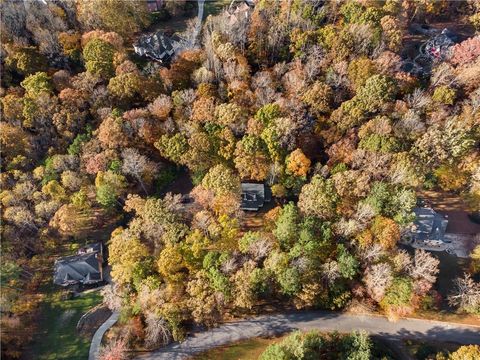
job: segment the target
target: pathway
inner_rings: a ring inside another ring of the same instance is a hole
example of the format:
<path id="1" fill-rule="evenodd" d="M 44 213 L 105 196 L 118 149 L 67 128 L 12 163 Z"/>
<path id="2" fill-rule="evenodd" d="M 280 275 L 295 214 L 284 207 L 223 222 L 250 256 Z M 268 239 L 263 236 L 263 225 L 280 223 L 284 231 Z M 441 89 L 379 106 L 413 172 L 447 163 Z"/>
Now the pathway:
<path id="1" fill-rule="evenodd" d="M 93 337 L 92 340 L 89 352 L 89 360 L 97 360 L 101 343 L 103 336 L 107 330 L 111 328 L 117 321 L 119 317 L 119 312 L 113 312 L 111 316 L 98 328 Z"/>
<path id="2" fill-rule="evenodd" d="M 365 330 L 374 335 L 378 335 L 393 341 L 405 338 L 411 338 L 442 342 L 453 342 L 461 344 L 480 344 L 480 326 L 472 326 L 419 319 L 402 319 L 396 322 L 390 322 L 384 316 L 368 315 L 355 315 L 323 311 L 306 311 L 272 315 L 266 315 L 240 321 L 226 323 L 216 328 L 206 331 L 197 333 L 189 337 L 183 343 L 174 343 L 164 348 L 138 356 L 138 360 L 159 360 L 164 359 L 173 360 L 186 359 L 191 356 L 219 346 L 250 338 L 262 336 L 272 336 L 291 331 L 295 329 L 308 330 L 315 329 L 329 331 L 349 332 L 353 330 Z"/>

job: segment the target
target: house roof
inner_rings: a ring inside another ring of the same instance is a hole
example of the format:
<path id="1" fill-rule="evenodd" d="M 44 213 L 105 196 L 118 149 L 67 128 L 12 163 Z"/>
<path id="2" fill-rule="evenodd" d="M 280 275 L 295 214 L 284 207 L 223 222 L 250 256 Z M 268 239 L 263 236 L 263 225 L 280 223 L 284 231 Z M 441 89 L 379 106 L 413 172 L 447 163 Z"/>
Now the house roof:
<path id="1" fill-rule="evenodd" d="M 445 232 L 448 222 L 443 216 L 436 212 L 432 208 L 424 207 L 418 207 L 413 209 L 416 216 L 414 223 L 414 227 L 413 234 L 417 240 L 438 240 L 443 241 L 444 239 Z"/>
<path id="2" fill-rule="evenodd" d="M 134 49 L 137 54 L 141 56 L 146 56 L 151 58 L 157 61 L 164 61 L 168 59 L 174 55 L 182 46 L 182 40 L 179 36 L 175 34 L 170 37 L 166 35 L 161 31 L 152 34 L 146 35 L 141 36 L 138 40 L 134 45 Z"/>
<path id="3" fill-rule="evenodd" d="M 241 183 L 241 204 L 240 208 L 243 210 L 247 210 L 256 211 L 263 206 L 265 202 L 269 202 L 271 199 L 271 194 L 268 188 L 262 182 L 261 184 L 255 183 Z"/>
<path id="4" fill-rule="evenodd" d="M 56 259 L 54 273 L 54 283 L 58 285 L 67 285 L 75 283 L 85 283 L 94 282 L 102 280 L 101 266 L 101 262 L 97 256 L 98 251 L 65 257 L 57 260 Z"/>

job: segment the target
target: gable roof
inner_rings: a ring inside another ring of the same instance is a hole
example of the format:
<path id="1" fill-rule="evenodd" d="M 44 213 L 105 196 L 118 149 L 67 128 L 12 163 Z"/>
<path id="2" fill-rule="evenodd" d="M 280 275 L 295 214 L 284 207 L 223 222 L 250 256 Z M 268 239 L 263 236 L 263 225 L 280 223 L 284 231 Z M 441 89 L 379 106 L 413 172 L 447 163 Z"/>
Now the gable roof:
<path id="1" fill-rule="evenodd" d="M 151 34 L 141 36 L 138 40 L 133 46 L 136 53 L 141 56 L 146 56 L 154 60 L 159 61 L 163 61 L 167 60 L 175 54 L 182 46 L 182 40 L 179 36 L 175 34 L 170 37 L 166 35 L 161 31 Z"/>
<path id="2" fill-rule="evenodd" d="M 261 184 L 255 183 L 241 183 L 241 202 L 240 209 L 245 210 L 256 211 L 263 207 L 265 202 L 269 202 L 271 199 L 271 194 L 268 188 L 262 182 Z"/>
<path id="3" fill-rule="evenodd" d="M 414 237 L 418 240 L 438 240 L 443 242 L 446 228 L 449 221 L 440 214 L 436 212 L 431 208 L 425 207 L 418 207 L 413 209 L 416 216 L 414 223 L 414 228 L 413 233 Z"/>
<path id="4" fill-rule="evenodd" d="M 70 256 L 59 259 L 55 261 L 54 276 L 54 283 L 58 285 L 68 285 L 76 283 L 88 283 L 101 281 L 102 277 L 101 260 L 99 259 L 100 253 L 97 251 L 96 251 L 83 254 Z"/>

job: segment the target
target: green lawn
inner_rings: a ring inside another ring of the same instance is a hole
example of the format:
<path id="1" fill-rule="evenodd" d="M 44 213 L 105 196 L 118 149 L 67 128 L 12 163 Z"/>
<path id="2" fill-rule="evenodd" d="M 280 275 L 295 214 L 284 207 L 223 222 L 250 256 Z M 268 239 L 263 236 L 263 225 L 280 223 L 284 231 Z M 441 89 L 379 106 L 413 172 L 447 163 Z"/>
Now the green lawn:
<path id="1" fill-rule="evenodd" d="M 63 359 L 76 360 L 84 360 L 88 358 L 89 347 L 91 339 L 87 339 L 78 334 L 76 330 L 77 322 L 84 313 L 101 302 L 102 298 L 99 292 L 95 291 L 69 300 L 63 300 L 55 299 L 57 296 L 52 296 L 42 305 L 38 327 L 38 334 L 33 345 L 32 351 L 36 359 L 43 360 Z"/>

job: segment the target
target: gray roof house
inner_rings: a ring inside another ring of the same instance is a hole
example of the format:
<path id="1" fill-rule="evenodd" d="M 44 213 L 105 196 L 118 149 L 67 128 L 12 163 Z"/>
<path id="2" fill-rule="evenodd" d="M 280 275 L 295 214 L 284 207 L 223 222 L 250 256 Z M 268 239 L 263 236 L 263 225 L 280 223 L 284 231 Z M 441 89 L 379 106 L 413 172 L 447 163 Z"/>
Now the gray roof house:
<path id="1" fill-rule="evenodd" d="M 412 236 L 415 241 L 424 243 L 427 245 L 438 245 L 447 242 L 445 239 L 445 233 L 448 222 L 448 220 L 431 208 L 427 207 L 418 207 L 413 209 L 416 217 L 412 231 Z"/>
<path id="2" fill-rule="evenodd" d="M 141 56 L 145 56 L 159 62 L 163 62 L 167 61 L 176 54 L 176 52 L 183 48 L 183 39 L 177 35 L 167 36 L 161 31 L 151 34 L 141 36 L 136 43 L 133 44 L 135 53 Z"/>
<path id="3" fill-rule="evenodd" d="M 241 183 L 241 202 L 240 209 L 250 211 L 257 211 L 264 206 L 265 203 L 271 202 L 271 192 L 269 188 L 265 184 L 251 183 Z"/>
<path id="4" fill-rule="evenodd" d="M 79 249 L 76 255 L 69 256 L 61 258 L 55 261 L 54 274 L 54 284 L 64 286 L 76 284 L 93 284 L 103 281 L 103 271 L 102 267 L 103 261 L 103 247 L 101 243 L 95 243 Z"/>

